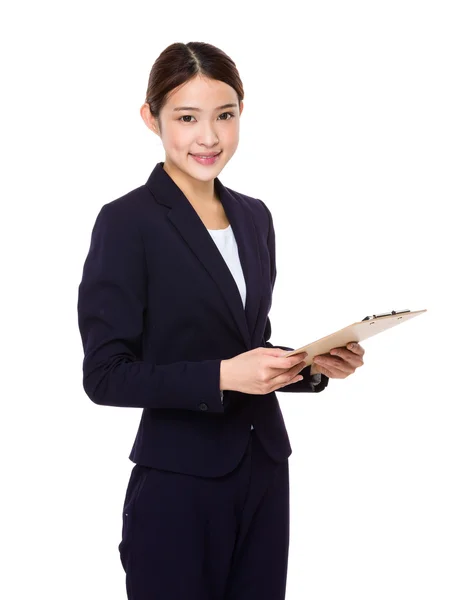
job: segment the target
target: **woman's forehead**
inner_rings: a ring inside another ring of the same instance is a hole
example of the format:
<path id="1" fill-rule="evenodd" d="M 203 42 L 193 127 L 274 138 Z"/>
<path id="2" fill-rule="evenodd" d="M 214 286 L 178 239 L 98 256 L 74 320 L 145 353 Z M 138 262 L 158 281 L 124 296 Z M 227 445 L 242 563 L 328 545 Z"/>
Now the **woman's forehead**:
<path id="1" fill-rule="evenodd" d="M 196 77 L 171 91 L 165 104 L 170 111 L 193 110 L 199 112 L 208 112 L 223 109 L 224 107 L 231 108 L 232 106 L 238 108 L 238 102 L 237 95 L 234 89 L 224 82 L 203 77 Z"/>

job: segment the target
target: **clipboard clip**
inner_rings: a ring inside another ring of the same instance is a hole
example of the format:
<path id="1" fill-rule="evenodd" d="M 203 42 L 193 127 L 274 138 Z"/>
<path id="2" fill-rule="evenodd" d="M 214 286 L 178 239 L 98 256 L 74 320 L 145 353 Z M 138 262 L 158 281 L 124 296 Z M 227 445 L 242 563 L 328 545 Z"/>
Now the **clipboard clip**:
<path id="1" fill-rule="evenodd" d="M 393 311 L 370 316 L 366 316 L 362 321 L 364 321 L 378 318 L 383 317 L 395 315 L 407 313 L 412 312 L 409 310 L 404 310 L 400 311 Z"/>

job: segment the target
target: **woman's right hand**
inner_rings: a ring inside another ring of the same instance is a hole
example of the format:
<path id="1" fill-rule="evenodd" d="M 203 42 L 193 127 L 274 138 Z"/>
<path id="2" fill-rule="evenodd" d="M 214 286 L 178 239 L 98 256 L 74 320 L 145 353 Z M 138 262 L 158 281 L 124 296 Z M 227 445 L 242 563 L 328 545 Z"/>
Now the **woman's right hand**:
<path id="1" fill-rule="evenodd" d="M 300 381 L 304 377 L 298 374 L 305 366 L 306 351 L 286 358 L 287 351 L 279 348 L 259 347 L 240 354 L 230 359 L 221 361 L 220 380 L 220 390 L 232 390 L 252 394 L 267 394 L 287 385 Z"/>

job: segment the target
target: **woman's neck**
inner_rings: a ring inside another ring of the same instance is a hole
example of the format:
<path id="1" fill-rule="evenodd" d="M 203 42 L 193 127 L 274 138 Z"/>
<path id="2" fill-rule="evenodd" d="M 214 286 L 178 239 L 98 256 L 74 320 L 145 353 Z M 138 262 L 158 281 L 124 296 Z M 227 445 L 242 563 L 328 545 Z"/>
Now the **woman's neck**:
<path id="1" fill-rule="evenodd" d="M 196 180 L 192 178 L 188 179 L 179 169 L 171 167 L 167 162 L 164 162 L 163 168 L 182 191 L 191 203 L 201 207 L 209 208 L 221 202 L 216 192 L 214 185 L 214 180 L 207 181 L 205 182 Z"/>

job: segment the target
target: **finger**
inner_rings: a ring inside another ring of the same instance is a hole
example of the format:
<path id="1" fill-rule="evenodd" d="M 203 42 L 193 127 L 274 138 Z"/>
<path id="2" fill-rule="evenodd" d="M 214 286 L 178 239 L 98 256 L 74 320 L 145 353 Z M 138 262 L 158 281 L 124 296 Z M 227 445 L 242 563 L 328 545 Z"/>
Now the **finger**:
<path id="1" fill-rule="evenodd" d="M 335 358 L 331 356 L 322 355 L 314 358 L 313 361 L 314 363 L 326 368 L 345 372 L 347 374 L 353 373 L 356 367 L 347 362 L 339 357 Z"/>
<path id="2" fill-rule="evenodd" d="M 333 367 L 327 367 L 323 365 L 318 365 L 317 369 L 319 373 L 323 374 L 328 377 L 331 378 L 336 378 L 343 379 L 347 377 L 350 373 L 344 373 L 346 372 L 340 370 Z"/>
<path id="3" fill-rule="evenodd" d="M 285 370 L 289 369 L 292 367 L 298 366 L 304 362 L 306 357 L 308 353 L 304 352 L 299 354 L 288 357 L 276 357 L 269 362 L 269 366 L 274 369 Z"/>
<path id="4" fill-rule="evenodd" d="M 287 355 L 292 351 L 288 351 L 278 347 L 265 347 L 262 346 L 258 347 L 259 354 L 260 353 L 264 355 L 276 357 L 283 357 L 292 358 Z M 297 357 L 301 355 L 300 354 L 295 354 L 291 356 L 293 357 Z M 256 349 L 253 350 L 257 350 L 257 347 Z"/>
<path id="5" fill-rule="evenodd" d="M 347 343 L 347 348 L 354 353 L 358 355 L 363 356 L 365 352 L 365 351 L 361 345 L 357 342 L 352 342 L 348 344 Z"/>
<path id="6" fill-rule="evenodd" d="M 331 355 L 336 356 L 351 364 L 354 368 L 358 368 L 364 364 L 362 358 L 358 355 L 349 350 L 347 350 L 343 347 L 339 347 L 331 350 L 330 353 Z"/>
<path id="7" fill-rule="evenodd" d="M 290 377 L 289 379 L 285 378 L 281 380 L 280 377 L 275 378 L 270 382 L 271 386 L 270 388 L 270 392 L 274 391 L 302 380 L 303 376 L 296 373 L 295 375 Z"/>
<path id="8" fill-rule="evenodd" d="M 301 361 L 303 362 L 299 363 L 293 367 L 293 368 L 288 371 L 288 374 L 294 377 L 295 376 L 300 374 L 302 370 L 306 367 L 306 363 L 305 361 Z"/>
<path id="9" fill-rule="evenodd" d="M 308 353 L 306 352 L 302 352 L 297 354 L 290 356 L 292 357 L 287 357 L 286 356 L 287 360 L 296 361 L 305 360 L 305 359 L 308 355 Z M 295 362 L 291 363 L 294 364 L 294 363 Z"/>
<path id="10" fill-rule="evenodd" d="M 290 369 L 286 370 L 282 373 L 278 373 L 273 377 L 270 380 L 271 383 L 286 383 L 287 380 L 290 380 L 300 374 L 300 373 L 306 365 L 304 361 L 296 365 Z"/>

